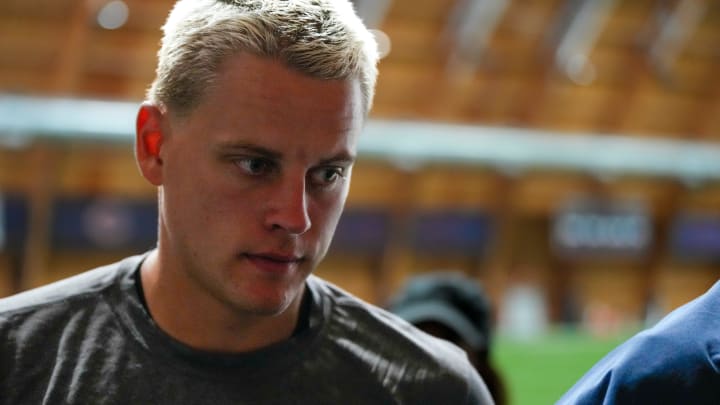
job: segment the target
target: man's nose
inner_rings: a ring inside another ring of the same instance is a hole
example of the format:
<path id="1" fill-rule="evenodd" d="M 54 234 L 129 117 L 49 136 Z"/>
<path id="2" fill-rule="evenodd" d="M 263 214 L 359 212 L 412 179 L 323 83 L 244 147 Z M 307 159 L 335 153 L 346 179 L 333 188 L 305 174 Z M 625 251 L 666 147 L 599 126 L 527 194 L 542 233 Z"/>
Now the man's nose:
<path id="1" fill-rule="evenodd" d="M 266 223 L 272 229 L 281 229 L 290 234 L 299 235 L 308 231 L 311 226 L 311 222 L 308 211 L 308 200 L 305 179 L 299 180 L 295 179 L 291 180 L 283 180 L 278 189 L 272 196 L 273 201 L 269 201 L 270 210 L 267 214 Z"/>

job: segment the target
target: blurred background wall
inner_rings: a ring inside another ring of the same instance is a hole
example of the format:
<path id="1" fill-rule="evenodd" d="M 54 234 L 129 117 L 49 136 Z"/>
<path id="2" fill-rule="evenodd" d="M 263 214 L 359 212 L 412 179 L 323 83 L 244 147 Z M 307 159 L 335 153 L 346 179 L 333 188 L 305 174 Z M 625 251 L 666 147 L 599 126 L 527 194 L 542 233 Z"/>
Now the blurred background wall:
<path id="1" fill-rule="evenodd" d="M 370 302 L 381 305 L 413 274 L 444 269 L 468 273 L 490 292 L 502 336 L 517 340 L 539 339 L 561 328 L 596 337 L 615 337 L 647 324 L 706 290 L 720 275 L 720 2 L 709 0 L 355 0 L 358 11 L 375 32 L 383 54 L 374 109 L 364 137 L 348 203 L 331 254 L 317 272 Z M 143 181 L 134 165 L 132 150 L 134 112 L 153 76 L 161 27 L 172 0 L 5 0 L 0 3 L 0 297 L 35 286 L 153 247 L 156 226 L 155 191 Z M 525 395 L 515 386 L 515 399 Z"/>

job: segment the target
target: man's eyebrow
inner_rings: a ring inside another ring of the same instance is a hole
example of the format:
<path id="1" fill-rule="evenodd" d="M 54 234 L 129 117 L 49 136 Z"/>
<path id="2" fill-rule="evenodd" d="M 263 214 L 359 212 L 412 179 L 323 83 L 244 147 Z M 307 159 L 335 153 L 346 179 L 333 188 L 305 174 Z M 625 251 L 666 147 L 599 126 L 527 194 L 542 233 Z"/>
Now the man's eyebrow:
<path id="1" fill-rule="evenodd" d="M 343 164 L 350 165 L 354 163 L 356 159 L 356 156 L 350 153 L 344 151 L 330 157 L 320 160 L 319 165 L 338 164 Z"/>
<path id="2" fill-rule="evenodd" d="M 249 152 L 268 158 L 276 160 L 281 160 L 283 154 L 277 151 L 264 147 L 249 143 L 227 142 L 220 142 L 213 146 L 213 149 L 220 153 L 245 152 Z M 356 156 L 346 151 L 341 151 L 335 155 L 322 159 L 318 163 L 319 165 L 340 164 L 345 164 L 349 165 L 354 163 L 356 159 Z"/>
<path id="3" fill-rule="evenodd" d="M 247 143 L 227 142 L 220 142 L 213 147 L 216 151 L 225 153 L 230 152 L 250 152 L 269 158 L 273 159 L 278 160 L 282 157 L 282 153 L 267 148 L 252 144 Z"/>

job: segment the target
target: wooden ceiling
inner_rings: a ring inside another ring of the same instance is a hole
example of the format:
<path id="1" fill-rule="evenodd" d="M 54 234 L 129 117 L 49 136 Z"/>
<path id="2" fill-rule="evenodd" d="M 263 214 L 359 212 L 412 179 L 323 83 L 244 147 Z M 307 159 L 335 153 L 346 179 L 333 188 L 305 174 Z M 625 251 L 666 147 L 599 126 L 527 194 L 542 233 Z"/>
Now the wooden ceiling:
<path id="1" fill-rule="evenodd" d="M 720 1 L 712 0 L 386 0 L 357 0 L 360 10 L 375 12 L 378 28 L 390 38 L 391 50 L 381 62 L 374 118 L 407 119 L 521 127 L 549 130 L 631 134 L 635 136 L 659 136 L 720 141 Z M 97 14 L 109 1 L 102 0 L 3 0 L 0 4 L 0 92 L 130 100 L 141 100 L 153 76 L 161 26 L 173 0 L 125 0 L 129 12 L 126 24 L 115 30 L 104 29 L 97 23 Z"/>

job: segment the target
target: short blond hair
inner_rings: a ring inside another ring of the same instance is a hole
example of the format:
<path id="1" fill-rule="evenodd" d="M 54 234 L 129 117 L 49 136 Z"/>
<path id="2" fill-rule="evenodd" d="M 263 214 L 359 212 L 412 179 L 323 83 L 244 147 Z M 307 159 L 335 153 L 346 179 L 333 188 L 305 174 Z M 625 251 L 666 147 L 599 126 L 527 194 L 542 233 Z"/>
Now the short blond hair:
<path id="1" fill-rule="evenodd" d="M 241 52 L 248 52 L 258 56 L 276 58 L 297 71 L 321 79 L 359 79 L 366 114 L 371 108 L 377 74 L 378 51 L 376 43 L 372 35 L 359 18 L 348 0 L 178 0 L 163 27 L 163 35 L 155 78 L 147 94 L 149 101 L 165 107 L 181 115 L 188 113 L 199 104 L 205 89 L 212 84 L 220 64 L 228 57 Z"/>

